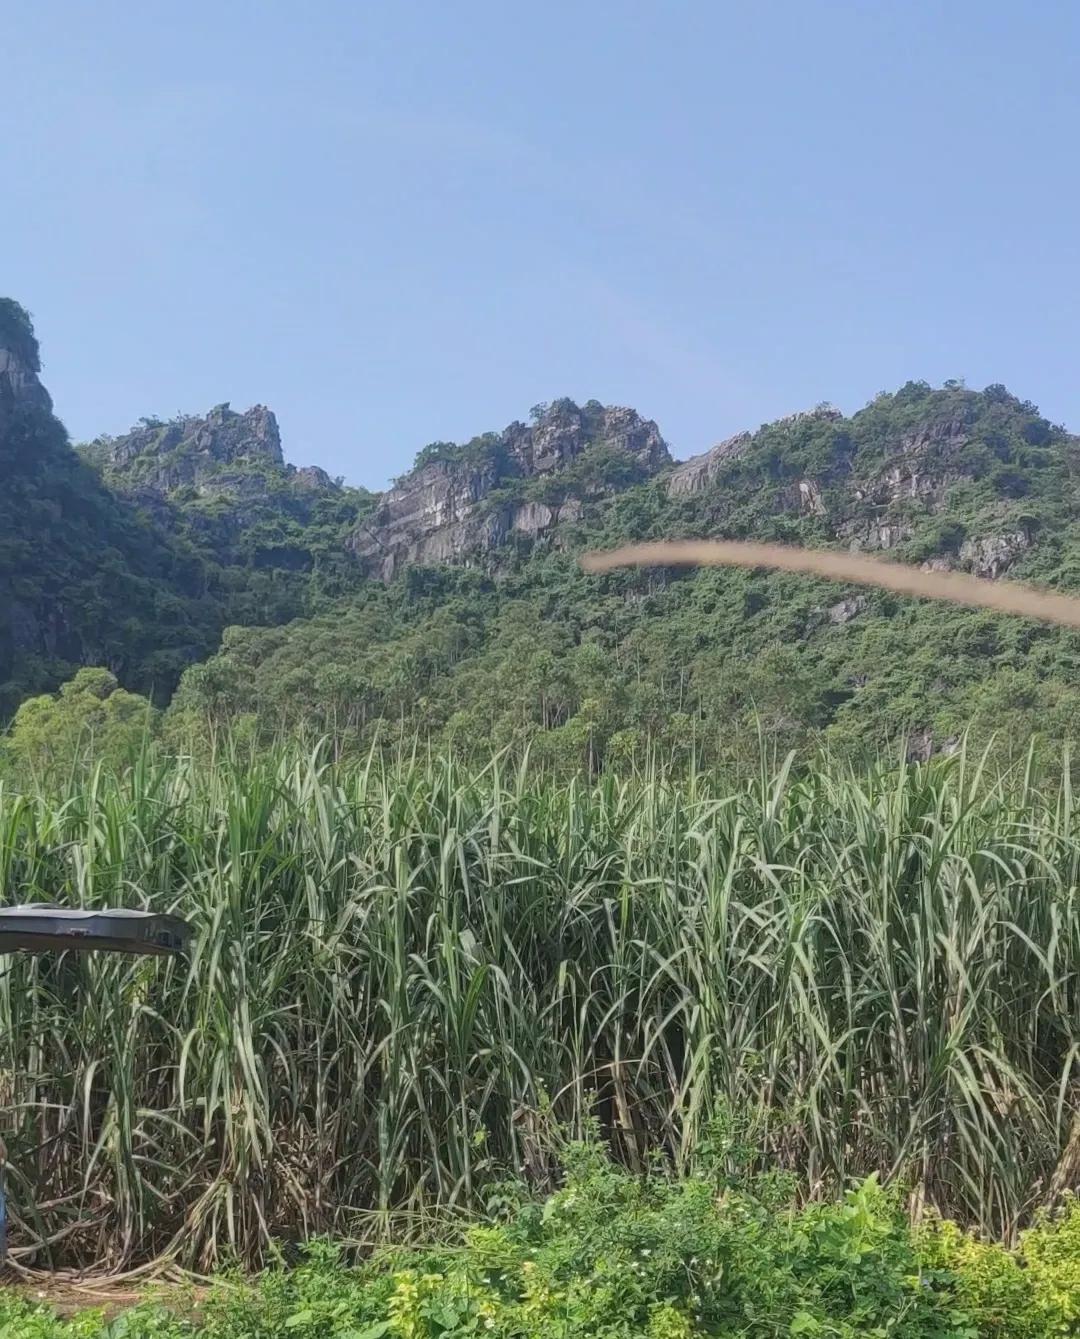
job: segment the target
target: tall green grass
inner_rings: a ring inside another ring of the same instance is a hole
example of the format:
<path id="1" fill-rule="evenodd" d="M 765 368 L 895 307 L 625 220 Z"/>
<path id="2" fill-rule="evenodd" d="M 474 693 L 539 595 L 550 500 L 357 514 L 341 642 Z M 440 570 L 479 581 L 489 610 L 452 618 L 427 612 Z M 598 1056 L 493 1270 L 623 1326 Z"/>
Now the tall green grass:
<path id="1" fill-rule="evenodd" d="M 167 1253 L 202 1266 L 232 1254 L 255 1264 L 272 1240 L 325 1231 L 356 1237 L 423 1227 L 436 1212 L 474 1208 L 508 1174 L 550 1182 L 555 1128 L 581 1133 L 595 1117 L 621 1159 L 636 1168 L 661 1150 L 676 1168 L 689 1167 L 705 1139 L 732 1161 L 788 1167 L 814 1195 L 873 1171 L 909 1182 L 913 1196 L 992 1234 L 1009 1236 L 1050 1192 L 1069 1139 L 1080 1079 L 1080 823 L 1067 774 L 990 776 L 965 758 L 856 774 L 826 766 L 796 777 L 786 766 L 735 789 L 660 774 L 563 783 L 499 763 L 469 773 L 445 760 L 343 766 L 285 751 L 270 759 L 145 762 L 120 779 L 97 772 L 56 795 L 0 788 L 0 886 L 8 900 L 147 906 L 181 912 L 198 927 L 191 962 L 12 956 L 0 981 L 0 1095 L 20 1239 L 45 1243 L 41 1258 L 110 1266 Z"/>

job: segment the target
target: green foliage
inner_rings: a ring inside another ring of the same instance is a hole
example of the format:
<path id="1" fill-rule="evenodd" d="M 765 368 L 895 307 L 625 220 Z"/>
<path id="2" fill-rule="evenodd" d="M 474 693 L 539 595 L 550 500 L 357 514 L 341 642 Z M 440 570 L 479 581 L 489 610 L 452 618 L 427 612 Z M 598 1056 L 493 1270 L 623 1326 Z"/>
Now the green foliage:
<path id="1" fill-rule="evenodd" d="M 375 504 L 374 496 L 361 489 L 304 484 L 295 469 L 264 451 L 217 459 L 206 451 L 202 420 L 180 416 L 168 422 L 143 420 L 144 432 L 135 432 L 118 462 L 114 457 L 115 443 L 105 438 L 80 449 L 118 495 L 141 501 L 151 498 L 155 523 L 201 558 L 207 586 L 223 620 L 244 624 L 278 624 L 319 608 L 323 603 L 355 589 L 362 577 L 358 566 L 344 540 Z M 226 406 L 216 408 L 221 432 L 241 417 Z"/>
<path id="2" fill-rule="evenodd" d="M 46 776 L 70 772 L 80 760 L 90 758 L 118 769 L 135 757 L 156 728 L 156 713 L 149 700 L 120 688 L 116 677 L 104 668 L 83 668 L 55 696 L 45 695 L 25 700 L 18 710 L 8 735 L 0 744 L 0 758 L 8 762 L 17 774 Z"/>
<path id="3" fill-rule="evenodd" d="M 1022 1234 L 1017 1252 L 961 1232 L 954 1223 L 935 1221 L 919 1233 L 918 1244 L 926 1276 L 940 1291 L 952 1294 L 957 1311 L 979 1336 L 1004 1339 L 1051 1339 L 1080 1332 L 1080 1199 L 1072 1197 L 1057 1212 L 1041 1215 L 1036 1225 Z"/>
<path id="4" fill-rule="evenodd" d="M 283 1240 L 316 1233 L 384 1240 L 447 1210 L 480 1207 L 506 1178 L 523 1175 L 541 1194 L 553 1185 L 559 1152 L 555 1126 L 580 1134 L 596 1120 L 622 1163 L 643 1173 L 658 1155 L 685 1174 L 705 1161 L 732 1186 L 773 1171 L 826 1195 L 874 1172 L 920 1188 L 928 1204 L 990 1236 L 1011 1238 L 1028 1220 L 1065 1157 L 1080 1041 L 1080 911 L 1075 894 L 1080 832 L 1069 775 L 1032 765 L 1004 776 L 966 756 L 896 771 L 762 765 L 742 784 L 692 772 L 681 782 L 659 772 L 556 781 L 545 763 L 517 769 L 498 757 L 472 769 L 435 757 L 353 763 L 220 738 L 179 759 L 145 757 L 119 777 L 100 771 L 41 786 L 0 787 L 0 886 L 13 901 L 141 905 L 184 913 L 197 929 L 190 963 L 18 957 L 0 980 L 0 1071 L 11 1076 L 0 1113 L 14 1178 L 15 1241 L 54 1261 L 123 1263 L 163 1254 L 206 1266 L 230 1252 L 257 1265 Z"/>
<path id="5" fill-rule="evenodd" d="M 1060 1218 L 1045 1220 L 1023 1236 L 1023 1250 L 1032 1280 L 1032 1286 L 1038 1308 L 1047 1321 L 1049 1332 L 1054 1335 L 1075 1335 L 1080 1329 L 1080 1200 L 1074 1200 Z"/>
<path id="6" fill-rule="evenodd" d="M 333 1247 L 316 1241 L 295 1269 L 274 1268 L 253 1281 L 225 1277 L 201 1300 L 195 1320 L 181 1297 L 172 1307 L 150 1300 L 107 1325 L 94 1312 L 60 1323 L 43 1308 L 12 1299 L 0 1302 L 0 1339 L 465 1339 L 473 1335 L 505 1339 L 691 1339 L 695 1335 L 772 1339 L 776 1336 L 830 1336 L 834 1339 L 1051 1339 L 1075 1332 L 1075 1271 L 1080 1265 L 1076 1206 L 1027 1234 L 1018 1252 L 977 1242 L 946 1222 L 933 1233 L 913 1233 L 895 1203 L 871 1178 L 833 1203 L 772 1207 L 749 1186 L 726 1191 L 720 1200 L 709 1178 L 632 1177 L 612 1166 L 594 1146 L 568 1148 L 566 1183 L 541 1204 L 519 1196 L 508 1214 L 466 1230 L 463 1241 L 382 1252 L 360 1266 L 346 1267 Z"/>
<path id="7" fill-rule="evenodd" d="M 1074 441 L 998 386 L 982 392 L 912 383 L 848 419 L 824 411 L 762 428 L 701 493 L 671 498 L 662 480 L 633 481 L 631 460 L 608 445 L 588 449 L 564 471 L 533 479 L 505 477 L 480 505 L 497 512 L 530 501 L 556 506 L 573 495 L 581 518 L 538 544 L 519 536 L 492 557 L 493 571 L 408 569 L 390 589 L 366 585 L 314 620 L 231 636 L 214 663 L 236 687 L 232 702 L 202 698 L 197 675 L 182 685 L 176 707 L 188 724 L 200 717 L 215 728 L 237 711 L 269 738 L 285 726 L 331 732 L 339 749 L 364 754 L 388 720 L 434 743 L 483 751 L 510 745 L 568 770 L 664 759 L 743 766 L 755 759 L 762 731 L 778 752 L 816 742 L 853 759 L 914 732 L 930 747 L 953 746 L 965 732 L 979 745 L 993 737 L 1004 756 L 1024 750 L 1034 731 L 1061 740 L 1080 714 L 1080 640 L 1074 631 L 774 574 L 736 571 L 620 572 L 598 580 L 578 571 L 575 550 L 630 539 L 713 533 L 799 543 L 872 542 L 886 529 L 898 558 L 960 562 L 964 543 L 1003 533 L 1031 539 L 1009 573 L 1067 588 L 1080 582 L 1079 500 Z M 818 489 L 824 514 L 806 506 L 798 485 L 809 478 Z"/>
<path id="8" fill-rule="evenodd" d="M 757 572 L 619 572 L 597 580 L 579 572 L 574 555 L 581 547 L 668 536 L 723 535 L 809 544 L 886 545 L 904 561 L 971 564 L 984 541 L 1004 537 L 1015 551 L 1010 573 L 1066 589 L 1080 585 L 1080 453 L 1077 442 L 999 385 L 981 391 L 913 382 L 846 419 L 827 407 L 763 427 L 717 465 L 714 479 L 698 493 L 676 497 L 615 444 L 598 440 L 560 470 L 527 479 L 498 434 L 426 447 L 416 463 L 465 471 L 495 534 L 521 504 L 575 505 L 539 540 L 515 530 L 480 563 L 451 571 L 406 569 L 389 590 L 367 580 L 347 541 L 378 503 L 363 490 L 306 487 L 272 450 L 209 455 L 195 419 L 147 420 L 118 455 L 103 441 L 74 458 L 58 423 L 46 414 L 12 428 L 0 446 L 0 615 L 0 716 L 8 717 L 25 695 L 53 689 L 83 663 L 108 663 L 125 686 L 165 702 L 186 667 L 205 658 L 229 623 L 250 631 L 227 637 L 208 671 L 192 671 L 179 690 L 169 728 L 174 737 L 239 723 L 265 741 L 284 728 L 332 733 L 337 752 L 364 755 L 390 723 L 432 743 L 483 752 L 508 745 L 566 771 L 663 760 L 738 767 L 754 761 L 762 733 L 778 753 L 814 742 L 852 759 L 913 733 L 921 750 L 995 738 L 1004 756 L 1025 748 L 1033 730 L 1060 739 L 1080 714 L 1080 638 L 1072 631 Z M 571 419 L 587 440 L 602 427 L 603 407 L 558 400 L 535 415 Z M 5 307 L 6 321 L 30 329 L 20 309 Z"/>
<path id="9" fill-rule="evenodd" d="M 784 576 L 717 571 L 651 586 L 637 575 L 590 583 L 567 558 L 554 555 L 528 572 L 493 581 L 471 572 L 414 573 L 392 588 L 372 587 L 334 612 L 284 628 L 232 630 L 213 665 L 213 680 L 193 669 L 182 682 L 172 710 L 221 725 L 233 712 L 255 717 L 266 739 L 286 728 L 332 732 L 340 748 L 364 754 L 387 720 L 431 741 L 482 753 L 494 746 L 526 747 L 573 772 L 588 758 L 597 767 L 651 756 L 741 765 L 754 761 L 762 729 L 780 753 L 818 740 L 838 755 L 855 756 L 925 727 L 939 745 L 968 732 L 975 743 L 995 738 L 1003 752 L 1025 749 L 1034 731 L 1056 741 L 1069 736 L 1080 713 L 1080 639 L 1072 632 L 950 608 L 861 594 L 851 623 L 834 624 L 823 611 L 851 593 Z M 205 695 L 203 684 L 231 681 L 232 696 Z M 340 666 L 334 692 L 323 691 Z"/>
<path id="10" fill-rule="evenodd" d="M 207 654 L 218 641 L 225 611 L 207 591 L 207 575 L 197 555 L 185 543 L 166 535 L 136 509 L 114 495 L 72 449 L 62 425 L 44 410 L 30 409 L 5 421 L 0 439 L 0 720 L 7 719 L 27 694 L 53 689 L 82 664 L 107 661 L 129 687 L 168 693 L 184 665 Z"/>
<path id="11" fill-rule="evenodd" d="M 125 686 L 167 702 L 184 667 L 211 653 L 227 623 L 279 623 L 317 610 L 355 588 L 362 577 L 343 539 L 375 502 L 364 490 L 306 487 L 291 468 L 268 459 L 246 459 L 199 468 L 210 475 L 203 490 L 178 488 L 168 497 L 147 492 L 145 485 L 158 477 L 182 479 L 201 447 L 178 426 L 189 421 L 143 420 L 143 448 L 121 470 L 110 465 L 107 441 L 75 452 L 58 420 L 41 405 L 5 417 L 0 435 L 0 721 L 6 721 L 26 696 L 54 689 L 82 664 L 109 663 Z M 0 301 L 0 346 L 13 349 L 33 371 L 38 367 L 37 345 L 27 313 L 5 298 Z"/>
<path id="12" fill-rule="evenodd" d="M 508 460 L 499 434 L 490 432 L 475 437 L 464 443 L 439 441 L 428 444 L 416 456 L 412 467 L 415 472 L 435 463 L 439 463 L 487 472 L 494 478 L 501 477 L 508 468 Z"/>
<path id="13" fill-rule="evenodd" d="M 29 314 L 20 304 L 9 298 L 0 298 L 0 345 L 10 349 L 36 374 L 40 369 L 39 349 Z"/>

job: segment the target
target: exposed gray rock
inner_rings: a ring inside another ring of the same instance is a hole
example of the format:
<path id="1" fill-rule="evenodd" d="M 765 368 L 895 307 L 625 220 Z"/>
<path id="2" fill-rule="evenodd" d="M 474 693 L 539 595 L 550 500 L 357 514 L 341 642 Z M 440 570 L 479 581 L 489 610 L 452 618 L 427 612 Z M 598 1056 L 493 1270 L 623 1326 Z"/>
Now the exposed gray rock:
<path id="1" fill-rule="evenodd" d="M 842 599 L 831 606 L 826 611 L 829 621 L 834 624 L 841 625 L 848 623 L 860 613 L 866 606 L 866 596 L 854 596 Z"/>
<path id="2" fill-rule="evenodd" d="M 494 459 L 473 466 L 438 459 L 406 476 L 385 494 L 377 513 L 357 530 L 349 541 L 354 553 L 369 564 L 369 571 L 387 581 L 403 562 L 445 562 L 481 545 L 488 547 L 504 538 L 511 524 L 504 508 L 485 517 L 475 517 L 476 506 L 494 489 L 500 476 Z"/>
<path id="3" fill-rule="evenodd" d="M 222 466 L 261 460 L 278 467 L 284 466 L 279 429 L 273 412 L 259 404 L 242 413 L 236 412 L 227 403 L 214 407 L 205 417 L 182 416 L 165 423 L 144 420 L 143 425 L 120 437 L 98 440 L 91 448 L 112 470 L 130 470 L 141 485 L 167 492 L 183 486 L 197 486 L 207 478 L 218 474 Z"/>
<path id="4" fill-rule="evenodd" d="M 503 432 L 464 448 L 451 447 L 399 479 L 383 497 L 379 508 L 352 536 L 348 545 L 373 574 L 387 581 L 406 563 L 441 563 L 476 559 L 496 547 L 513 532 L 540 538 L 562 521 L 576 520 L 581 514 L 581 497 L 574 496 L 569 482 L 561 499 L 524 497 L 519 494 L 527 480 L 566 473 L 589 447 L 602 447 L 628 457 L 642 478 L 670 464 L 670 453 L 655 423 L 624 407 L 603 407 L 593 401 L 582 408 L 564 399 L 545 409 L 531 426 L 515 421 Z M 588 496 L 592 486 L 579 481 L 575 486 Z"/>
<path id="5" fill-rule="evenodd" d="M 267 482 L 261 475 L 237 469 L 224 469 L 217 473 L 210 474 L 197 480 L 193 485 L 195 493 L 200 497 L 210 499 L 228 499 L 239 502 L 252 502 L 265 500 L 267 496 Z"/>
<path id="6" fill-rule="evenodd" d="M 1002 535 L 965 540 L 959 551 L 960 561 L 976 576 L 993 579 L 1003 574 L 1021 554 L 1030 547 L 1030 537 L 1025 530 L 1019 529 Z"/>
<path id="7" fill-rule="evenodd" d="M 558 515 L 558 508 L 553 508 L 539 502 L 526 502 L 515 509 L 512 522 L 512 530 L 534 536 L 540 535 L 551 527 Z"/>
<path id="8" fill-rule="evenodd" d="M 304 466 L 296 469 L 293 477 L 297 486 L 318 491 L 325 491 L 333 489 L 335 485 L 334 481 L 325 470 L 317 466 Z"/>
<path id="9" fill-rule="evenodd" d="M 552 528 L 551 539 L 554 548 L 563 551 L 573 547 L 574 538 L 567 528 L 582 517 L 583 507 L 581 501 L 575 498 L 569 498 L 559 507 L 556 526 Z"/>
<path id="10" fill-rule="evenodd" d="M 321 493 L 338 488 L 323 469 L 313 466 L 298 469 L 284 462 L 278 425 L 273 412 L 260 404 L 240 413 L 221 403 L 204 416 L 181 416 L 168 422 L 144 419 L 141 425 L 121 437 L 97 439 L 85 452 L 101 467 L 109 484 L 144 507 L 167 529 L 175 523 L 175 506 L 195 498 L 216 503 L 212 511 L 198 508 L 188 511 L 187 520 L 207 541 L 226 546 L 259 520 L 284 511 L 302 520 L 309 515 L 311 502 Z"/>
<path id="11" fill-rule="evenodd" d="M 707 451 L 678 464 L 668 475 L 666 482 L 671 496 L 684 496 L 704 490 L 712 483 L 726 463 L 744 454 L 752 442 L 752 434 L 744 431 L 722 441 Z M 786 416 L 767 426 L 793 426 L 810 420 L 838 421 L 843 419 L 843 413 L 830 405 L 824 404 L 813 408 Z M 790 503 L 793 509 L 803 508 L 819 514 L 820 492 L 816 484 L 808 481 L 807 506 L 796 495 Z"/>
<path id="12" fill-rule="evenodd" d="M 48 414 L 52 412 L 52 400 L 38 378 L 35 368 L 20 350 L 6 347 L 0 342 L 0 427 L 18 413 L 30 411 Z"/>
<path id="13" fill-rule="evenodd" d="M 634 409 L 615 406 L 603 407 L 592 401 L 582 409 L 567 399 L 554 402 L 533 424 L 511 423 L 501 436 L 508 456 L 517 467 L 515 472 L 525 477 L 551 473 L 564 469 L 589 445 L 603 444 L 630 455 L 650 474 L 670 463 L 670 452 L 654 421 L 643 419 Z"/>
<path id="14" fill-rule="evenodd" d="M 775 421 L 775 425 L 793 425 L 803 422 L 817 420 L 830 421 L 838 421 L 844 418 L 844 414 L 826 401 L 810 409 L 796 412 L 782 417 Z"/>
<path id="15" fill-rule="evenodd" d="M 879 503 L 891 503 L 903 498 L 935 499 L 940 497 L 948 486 L 963 477 L 953 458 L 969 437 L 969 419 L 962 413 L 956 413 L 900 439 L 890 457 L 889 463 L 882 473 L 855 490 L 859 499 L 870 498 Z"/>
<path id="16" fill-rule="evenodd" d="M 847 540 L 851 552 L 881 550 L 889 550 L 912 536 L 913 529 L 910 523 L 902 521 L 890 522 L 882 522 L 861 520 L 842 523 L 837 529 L 837 533 L 840 538 Z"/>
<path id="17" fill-rule="evenodd" d="M 799 505 L 801 511 L 818 516 L 826 516 L 826 509 L 821 494 L 820 486 L 813 480 L 804 479 L 799 481 L 798 486 Z"/>
<path id="18" fill-rule="evenodd" d="M 510 527 L 512 531 L 536 538 L 546 535 L 561 523 L 579 520 L 582 513 L 582 502 L 579 498 L 569 497 L 557 505 L 551 506 L 535 502 L 526 502 L 516 505 L 509 509 L 511 518 Z"/>
<path id="19" fill-rule="evenodd" d="M 669 493 L 673 496 L 682 496 L 701 491 L 709 485 L 726 462 L 737 457 L 744 452 L 752 440 L 750 432 L 742 432 L 722 441 L 707 451 L 678 464 L 667 476 L 666 482 Z"/>

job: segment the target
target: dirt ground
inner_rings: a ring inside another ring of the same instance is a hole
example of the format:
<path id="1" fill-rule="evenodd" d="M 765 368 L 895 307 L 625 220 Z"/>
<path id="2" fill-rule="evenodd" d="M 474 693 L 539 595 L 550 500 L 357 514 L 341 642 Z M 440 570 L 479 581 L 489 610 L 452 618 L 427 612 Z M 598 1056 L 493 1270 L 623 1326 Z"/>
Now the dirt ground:
<path id="1" fill-rule="evenodd" d="M 47 1305 L 60 1316 L 70 1316 L 86 1310 L 101 1309 L 110 1318 L 154 1294 L 168 1294 L 172 1289 L 177 1288 L 176 1303 L 170 1297 L 165 1298 L 179 1310 L 190 1310 L 197 1302 L 202 1290 L 185 1287 L 182 1297 L 175 1280 L 141 1279 L 78 1278 L 62 1275 L 37 1275 L 26 1277 L 9 1272 L 0 1279 L 0 1286 L 16 1291 L 29 1300 Z"/>

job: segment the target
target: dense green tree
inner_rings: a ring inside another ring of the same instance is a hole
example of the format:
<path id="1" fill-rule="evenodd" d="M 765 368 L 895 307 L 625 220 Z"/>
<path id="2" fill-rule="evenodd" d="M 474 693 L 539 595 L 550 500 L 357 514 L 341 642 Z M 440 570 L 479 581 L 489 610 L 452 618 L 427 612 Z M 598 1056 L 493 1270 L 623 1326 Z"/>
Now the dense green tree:
<path id="1" fill-rule="evenodd" d="M 8 300 L 0 308 L 0 345 L 19 360 L 0 375 L 0 720 L 9 715 L 28 693 L 54 687 L 83 663 L 108 663 L 128 685 L 167 696 L 183 667 L 215 648 L 225 619 L 221 603 L 210 594 L 207 571 L 196 553 L 178 539 L 166 535 L 135 507 L 114 495 L 72 448 L 62 425 L 52 414 L 46 394 L 36 382 L 38 351 L 28 316 Z"/>
<path id="2" fill-rule="evenodd" d="M 81 759 L 89 757 L 119 768 L 135 757 L 156 730 L 158 713 L 146 698 L 120 688 L 115 675 L 105 668 L 83 668 L 55 694 L 29 698 L 19 707 L 2 749 L 7 762 L 18 772 L 28 774 L 55 774 L 68 771 Z"/>

